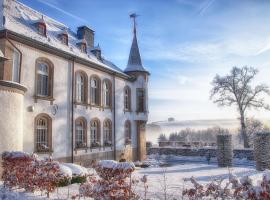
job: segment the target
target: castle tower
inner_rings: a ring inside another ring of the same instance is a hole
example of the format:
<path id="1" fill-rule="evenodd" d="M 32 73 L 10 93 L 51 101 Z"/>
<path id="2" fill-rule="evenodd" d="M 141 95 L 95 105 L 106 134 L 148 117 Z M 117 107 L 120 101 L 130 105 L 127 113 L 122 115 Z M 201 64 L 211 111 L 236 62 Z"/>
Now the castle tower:
<path id="1" fill-rule="evenodd" d="M 143 66 L 138 45 L 137 36 L 136 19 L 137 15 L 135 13 L 130 15 L 130 17 L 133 21 L 133 38 L 131 47 L 128 61 L 127 66 L 124 72 L 131 76 L 134 80 L 136 88 L 136 118 L 135 116 L 137 131 L 137 156 L 138 160 L 142 160 L 146 159 L 146 131 L 145 126 L 147 122 L 148 118 L 148 78 L 150 74 Z"/>

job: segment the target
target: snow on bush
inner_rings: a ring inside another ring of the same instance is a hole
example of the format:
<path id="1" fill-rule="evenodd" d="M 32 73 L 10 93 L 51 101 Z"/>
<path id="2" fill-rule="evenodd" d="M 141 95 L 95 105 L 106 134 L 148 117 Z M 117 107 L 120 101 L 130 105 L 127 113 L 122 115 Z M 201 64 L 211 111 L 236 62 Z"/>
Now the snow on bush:
<path id="1" fill-rule="evenodd" d="M 120 163 L 110 160 L 105 160 L 97 162 L 95 169 L 99 177 L 90 177 L 88 182 L 80 186 L 80 195 L 85 197 L 89 197 L 93 198 L 97 200 L 110 199 L 116 199 L 123 200 L 134 199 L 135 195 L 131 187 L 131 175 L 135 168 L 134 164 L 126 162 Z M 129 180 L 126 179 L 129 177 Z"/>
<path id="2" fill-rule="evenodd" d="M 190 178 L 184 181 L 189 181 L 192 183 L 193 187 L 189 189 L 185 189 L 182 194 L 186 198 L 191 200 L 202 199 L 227 199 L 250 200 L 270 200 L 270 171 L 268 170 L 263 173 L 262 180 L 255 184 L 253 182 L 248 176 L 243 177 L 239 180 L 235 175 L 229 174 L 229 180 L 223 184 L 224 180 L 215 180 L 210 183 L 206 185 L 202 185 L 198 183 L 194 177 Z"/>
<path id="3" fill-rule="evenodd" d="M 87 169 L 79 165 L 71 163 L 64 163 L 60 164 L 70 169 L 72 174 L 72 176 L 87 176 L 89 173 Z"/>
<path id="4" fill-rule="evenodd" d="M 65 169 L 61 168 L 58 162 L 54 161 L 51 159 L 41 160 L 35 155 L 30 155 L 26 153 L 22 152 L 4 152 L 2 155 L 3 174 L 2 177 L 4 182 L 4 186 L 10 189 L 17 187 L 18 188 L 22 188 L 29 192 L 33 192 L 37 190 L 46 191 L 47 196 L 56 189 L 58 183 L 69 177 L 70 173 Z"/>

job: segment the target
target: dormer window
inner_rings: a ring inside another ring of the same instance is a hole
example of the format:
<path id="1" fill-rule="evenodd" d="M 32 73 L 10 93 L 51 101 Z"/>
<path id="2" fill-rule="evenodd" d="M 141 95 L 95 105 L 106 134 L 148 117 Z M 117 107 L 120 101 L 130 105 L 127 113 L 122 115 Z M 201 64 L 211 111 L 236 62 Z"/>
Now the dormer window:
<path id="1" fill-rule="evenodd" d="M 87 52 L 86 45 L 85 43 L 81 43 L 81 51 L 82 53 L 86 53 Z"/>
<path id="2" fill-rule="evenodd" d="M 63 44 L 68 46 L 68 35 L 64 34 L 61 35 L 61 40 Z"/>
<path id="3" fill-rule="evenodd" d="M 82 53 L 87 53 L 87 43 L 85 39 L 81 39 L 83 40 L 79 40 L 77 43 L 77 44 L 80 49 Z"/>
<path id="4" fill-rule="evenodd" d="M 46 36 L 46 25 L 43 23 L 38 23 L 38 28 L 37 26 L 38 30 L 38 33 L 41 35 Z"/>

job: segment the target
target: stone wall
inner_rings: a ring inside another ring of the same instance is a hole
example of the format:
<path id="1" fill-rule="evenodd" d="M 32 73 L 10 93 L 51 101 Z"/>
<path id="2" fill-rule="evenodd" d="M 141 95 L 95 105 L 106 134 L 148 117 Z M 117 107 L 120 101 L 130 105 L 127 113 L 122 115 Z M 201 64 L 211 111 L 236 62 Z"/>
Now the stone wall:
<path id="1" fill-rule="evenodd" d="M 147 153 L 148 155 L 153 154 L 175 155 L 182 156 L 206 156 L 209 151 L 212 156 L 212 157 L 216 157 L 216 154 L 217 152 L 215 148 L 200 148 L 196 149 L 192 148 L 179 148 L 161 147 L 163 148 L 157 147 L 150 147 L 152 148 L 147 148 Z M 235 149 L 233 150 L 234 158 L 240 158 L 238 159 L 246 158 L 249 160 L 254 160 L 253 151 L 253 149 Z"/>

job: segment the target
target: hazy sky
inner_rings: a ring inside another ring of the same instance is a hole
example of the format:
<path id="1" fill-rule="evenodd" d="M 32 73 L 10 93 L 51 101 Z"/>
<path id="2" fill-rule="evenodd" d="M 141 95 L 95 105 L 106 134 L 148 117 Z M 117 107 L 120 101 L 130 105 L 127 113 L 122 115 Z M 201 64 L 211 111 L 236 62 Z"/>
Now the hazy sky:
<path id="1" fill-rule="evenodd" d="M 66 24 L 74 30 L 81 25 L 87 25 L 95 30 L 95 42 L 100 44 L 104 56 L 123 69 L 126 65 L 132 38 L 131 22 L 128 15 L 134 11 L 141 16 L 138 19 L 138 33 L 139 45 L 144 66 L 151 72 L 149 91 L 150 116 L 149 121 L 163 120 L 169 117 L 174 117 L 179 120 L 198 119 L 211 119 L 238 118 L 237 113 L 234 108 L 219 108 L 209 100 L 210 83 L 216 73 L 225 75 L 234 65 L 241 66 L 246 65 L 256 67 L 260 71 L 255 82 L 262 82 L 270 85 L 270 0 L 264 0 L 192 0 L 91 0 L 19 0 L 22 2 Z M 252 111 L 248 115 L 260 118 L 270 118 L 270 112 L 260 111 L 262 112 Z"/>

